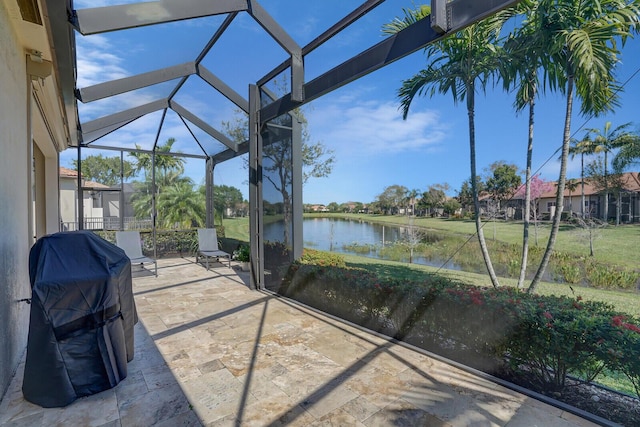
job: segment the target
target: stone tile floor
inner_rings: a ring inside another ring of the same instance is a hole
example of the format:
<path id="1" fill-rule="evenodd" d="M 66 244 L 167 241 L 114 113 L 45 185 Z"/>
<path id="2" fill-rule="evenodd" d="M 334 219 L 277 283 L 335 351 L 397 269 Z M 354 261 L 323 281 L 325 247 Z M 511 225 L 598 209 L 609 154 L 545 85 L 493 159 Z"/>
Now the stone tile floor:
<path id="1" fill-rule="evenodd" d="M 592 426 L 590 422 L 415 351 L 270 294 L 248 290 L 248 274 L 217 264 L 209 271 L 188 258 L 159 260 L 159 277 L 135 272 L 133 286 L 140 321 L 135 328 L 135 358 L 128 366 L 128 377 L 113 389 L 81 399 L 64 408 L 43 409 L 24 400 L 21 391 L 23 363 L 19 368 L 0 406 L 0 426 L 232 426 L 501 426 L 516 427 Z"/>

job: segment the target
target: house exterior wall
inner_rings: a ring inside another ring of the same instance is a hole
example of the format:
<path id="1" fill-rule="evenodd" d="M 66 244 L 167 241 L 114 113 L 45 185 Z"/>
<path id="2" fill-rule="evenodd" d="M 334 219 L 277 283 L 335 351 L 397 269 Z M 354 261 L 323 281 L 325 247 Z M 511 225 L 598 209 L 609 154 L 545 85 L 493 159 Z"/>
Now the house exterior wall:
<path id="1" fill-rule="evenodd" d="M 0 113 L 0 213 L 2 228 L 0 235 L 0 399 L 4 395 L 26 348 L 29 323 L 29 305 L 18 301 L 31 296 L 28 260 L 30 248 L 37 238 L 60 230 L 58 178 L 59 152 L 67 147 L 69 131 L 62 109 L 45 25 L 24 21 L 16 1 L 0 0 Z"/>
<path id="2" fill-rule="evenodd" d="M 634 223 L 640 221 L 640 193 L 634 192 L 627 192 L 622 195 L 624 203 L 621 207 L 621 221 L 625 223 Z M 585 195 L 585 215 L 588 217 L 601 219 L 603 214 L 602 207 L 604 203 L 604 197 L 601 195 Z M 539 211 L 541 215 L 551 213 L 549 207 L 549 203 L 555 204 L 555 198 L 541 198 L 538 203 Z M 581 214 L 581 194 L 571 195 L 571 209 L 574 214 Z M 609 220 L 615 219 L 616 213 L 616 206 L 615 199 L 618 195 L 610 192 L 609 215 Z M 570 212 L 569 202 L 569 198 L 565 196 L 565 206 L 563 212 Z"/>
<path id="3" fill-rule="evenodd" d="M 93 195 L 88 191 L 84 191 L 83 200 L 84 218 L 91 218 L 85 221 L 85 229 L 118 229 L 120 225 L 120 193 L 119 186 L 110 189 L 98 188 Z M 77 178 L 61 174 L 59 180 L 60 202 L 60 217 L 64 230 L 77 230 Z M 124 214 L 125 222 L 135 216 L 135 214 L 131 200 L 133 193 L 133 188 L 131 184 L 125 183 L 124 200 Z M 96 183 L 84 182 L 83 186 L 89 184 L 97 185 Z"/>
<path id="4" fill-rule="evenodd" d="M 77 222 L 77 198 L 76 193 L 77 183 L 77 179 L 71 178 L 61 177 L 59 181 L 60 191 L 60 211 L 61 221 L 65 223 Z"/>
<path id="5" fill-rule="evenodd" d="M 572 194 L 571 198 L 565 195 L 563 212 L 572 212 L 575 214 L 581 214 L 581 195 L 579 194 Z M 585 195 L 585 213 L 589 215 L 589 210 L 591 215 L 597 217 L 599 214 L 599 196 L 595 195 Z M 555 210 L 550 207 L 555 206 L 556 197 L 550 197 L 548 198 L 540 198 L 538 201 L 538 211 L 539 215 L 549 214 L 553 214 Z"/>
<path id="6" fill-rule="evenodd" d="M 0 148 L 3 152 L 0 156 L 0 222 L 2 229 L 0 236 L 0 344 L 0 396 L 4 395 L 26 346 L 29 315 L 29 306 L 24 303 L 17 303 L 19 299 L 31 297 L 28 272 L 28 254 L 32 240 L 29 235 L 30 172 L 31 168 L 27 114 L 28 108 L 28 91 L 25 53 L 18 40 L 4 2 L 0 2 L 0 97 Z"/>

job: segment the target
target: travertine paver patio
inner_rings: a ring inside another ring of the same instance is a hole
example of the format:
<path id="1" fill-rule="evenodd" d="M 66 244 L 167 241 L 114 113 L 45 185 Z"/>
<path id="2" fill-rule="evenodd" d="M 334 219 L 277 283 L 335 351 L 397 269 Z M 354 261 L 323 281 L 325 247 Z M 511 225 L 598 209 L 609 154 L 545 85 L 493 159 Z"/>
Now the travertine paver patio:
<path id="1" fill-rule="evenodd" d="M 77 401 L 65 408 L 44 409 L 24 401 L 21 391 L 22 364 L 0 406 L 0 426 L 188 426 L 195 425 L 218 426 L 500 426 L 588 426 L 592 423 L 412 350 L 267 293 L 248 290 L 248 275 L 218 264 L 209 271 L 187 258 L 160 260 L 158 277 L 146 276 L 134 278 L 134 291 L 140 321 L 135 329 L 136 349 L 135 358 L 128 366 L 128 377 L 115 388 Z"/>

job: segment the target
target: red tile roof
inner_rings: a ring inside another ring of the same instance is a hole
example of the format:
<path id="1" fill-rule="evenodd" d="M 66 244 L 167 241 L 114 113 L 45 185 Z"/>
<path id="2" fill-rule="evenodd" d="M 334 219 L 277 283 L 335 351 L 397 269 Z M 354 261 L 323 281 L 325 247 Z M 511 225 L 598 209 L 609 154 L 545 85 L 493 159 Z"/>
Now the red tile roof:
<path id="1" fill-rule="evenodd" d="M 640 192 L 640 172 L 628 172 L 622 174 L 621 181 L 625 190 L 633 192 Z M 567 180 L 567 182 L 572 181 L 578 184 L 574 190 L 570 191 L 565 184 L 564 197 L 569 197 L 579 195 L 582 193 L 581 182 L 579 178 L 575 179 Z M 588 178 L 585 178 L 584 192 L 585 196 L 588 196 L 600 194 L 602 190 L 591 183 Z M 557 183 L 552 182 L 552 189 L 544 193 L 539 197 L 540 199 L 555 198 L 557 189 Z M 516 194 L 512 199 L 524 199 L 524 193 L 520 194 Z M 486 198 L 491 198 L 490 194 L 483 197 Z"/>
<path id="2" fill-rule="evenodd" d="M 640 173 L 635 172 L 622 173 L 621 182 L 625 190 L 633 192 L 640 192 Z M 586 178 L 585 180 L 584 193 L 586 196 L 598 194 L 602 192 L 602 189 L 597 187 Z M 565 187 L 564 197 L 579 195 L 583 192 L 582 191 L 580 179 L 575 179 L 571 180 L 577 183 L 576 189 L 570 192 L 566 185 Z M 553 190 L 543 193 L 540 198 L 552 198 L 556 196 L 556 192 L 557 184 L 554 182 Z"/>
<path id="3" fill-rule="evenodd" d="M 60 177 L 67 178 L 73 178 L 77 179 L 78 175 L 78 171 L 63 167 L 59 167 L 59 173 Z M 83 181 L 82 187 L 98 188 L 109 188 L 109 186 L 99 183 L 92 181 Z"/>
<path id="4" fill-rule="evenodd" d="M 60 167 L 59 169 L 59 173 L 60 177 L 74 178 L 78 178 L 78 174 L 76 170 L 69 169 L 65 167 Z"/>

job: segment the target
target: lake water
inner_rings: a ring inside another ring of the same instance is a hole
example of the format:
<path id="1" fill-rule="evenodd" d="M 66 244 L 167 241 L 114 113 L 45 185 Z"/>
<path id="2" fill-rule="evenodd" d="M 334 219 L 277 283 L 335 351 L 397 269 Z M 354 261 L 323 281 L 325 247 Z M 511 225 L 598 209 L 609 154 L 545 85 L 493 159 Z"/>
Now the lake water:
<path id="1" fill-rule="evenodd" d="M 349 250 L 349 246 L 356 244 L 361 245 L 371 245 L 380 248 L 384 245 L 391 245 L 400 240 L 406 240 L 409 232 L 408 228 L 395 226 L 384 225 L 356 220 L 329 218 L 307 218 L 303 220 L 304 246 L 312 249 L 365 256 L 376 258 L 381 258 L 376 250 L 370 252 L 366 254 Z M 264 224 L 265 241 L 283 241 L 283 222 Z M 439 267 L 443 266 L 444 260 L 438 259 L 429 259 L 414 256 L 413 263 Z M 443 268 L 460 270 L 460 267 L 449 261 Z M 408 262 L 408 258 L 403 261 Z"/>

